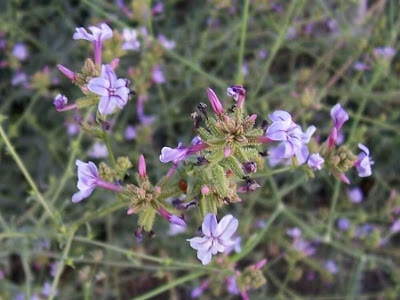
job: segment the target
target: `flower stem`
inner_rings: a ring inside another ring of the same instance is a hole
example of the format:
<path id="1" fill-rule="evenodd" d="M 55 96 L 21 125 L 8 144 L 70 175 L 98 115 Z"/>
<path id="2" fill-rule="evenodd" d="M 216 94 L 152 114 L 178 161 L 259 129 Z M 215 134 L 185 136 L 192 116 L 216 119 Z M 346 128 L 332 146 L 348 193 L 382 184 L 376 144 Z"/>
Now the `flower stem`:
<path id="1" fill-rule="evenodd" d="M 107 148 L 108 154 L 114 168 L 116 167 L 116 161 L 110 144 L 108 134 L 105 130 L 103 136 L 103 140 Z"/>

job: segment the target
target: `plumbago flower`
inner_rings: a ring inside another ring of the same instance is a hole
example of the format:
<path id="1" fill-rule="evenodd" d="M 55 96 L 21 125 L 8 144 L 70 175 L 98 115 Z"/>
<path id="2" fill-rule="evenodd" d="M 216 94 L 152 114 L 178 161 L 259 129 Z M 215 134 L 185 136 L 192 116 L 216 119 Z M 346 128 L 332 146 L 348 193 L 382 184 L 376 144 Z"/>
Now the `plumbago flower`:
<path id="1" fill-rule="evenodd" d="M 90 80 L 87 86 L 90 91 L 96 94 L 101 96 L 98 108 L 100 113 L 107 115 L 112 114 L 117 106 L 121 109 L 126 105 L 129 95 L 130 91 L 128 87 L 130 83 L 125 79 L 117 79 L 116 75 L 110 66 L 111 65 L 103 65 L 102 68 L 101 76 L 94 78 Z"/>
<path id="2" fill-rule="evenodd" d="M 355 165 L 356 168 L 360 177 L 366 177 L 371 176 L 372 172 L 371 167 L 374 163 L 370 156 L 369 157 L 370 152 L 368 148 L 364 145 L 362 144 L 358 144 L 358 146 L 362 151 L 358 156 L 358 157 L 354 165 Z"/>
<path id="3" fill-rule="evenodd" d="M 190 242 L 190 245 L 193 249 L 198 250 L 197 256 L 204 266 L 211 261 L 212 256 L 219 252 L 223 252 L 227 249 L 235 244 L 235 241 L 231 239 L 233 235 L 236 231 L 239 224 L 238 220 L 231 215 L 228 215 L 222 218 L 218 224 L 215 215 L 210 213 L 206 215 L 202 224 L 202 231 L 205 237 L 196 237 L 186 240 Z"/>
<path id="4" fill-rule="evenodd" d="M 77 186 L 80 191 L 76 193 L 72 196 L 72 202 L 75 203 L 79 202 L 84 199 L 90 196 L 96 187 L 100 187 L 111 190 L 116 192 L 120 192 L 123 190 L 118 186 L 114 185 L 108 182 L 102 180 L 99 176 L 98 170 L 95 164 L 92 162 L 85 163 L 79 160 L 76 160 L 76 164 L 78 167 L 78 181 Z"/>
<path id="5" fill-rule="evenodd" d="M 73 39 L 77 40 L 78 39 L 83 39 L 92 42 L 94 49 L 94 56 L 96 65 L 101 65 L 101 56 L 102 44 L 104 40 L 110 39 L 113 35 L 113 31 L 107 24 L 103 23 L 98 26 L 99 27 L 94 26 L 90 26 L 89 29 L 93 34 L 88 33 L 85 28 L 81 27 L 75 29 L 76 31 L 73 36 Z"/>

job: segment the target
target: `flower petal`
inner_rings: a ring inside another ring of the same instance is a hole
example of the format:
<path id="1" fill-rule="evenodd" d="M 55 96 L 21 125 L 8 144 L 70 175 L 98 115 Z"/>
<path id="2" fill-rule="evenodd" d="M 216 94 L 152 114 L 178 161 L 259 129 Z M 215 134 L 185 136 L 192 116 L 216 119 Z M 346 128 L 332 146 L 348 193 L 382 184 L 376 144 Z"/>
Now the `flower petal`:
<path id="1" fill-rule="evenodd" d="M 97 77 L 90 80 L 87 86 L 90 91 L 98 95 L 103 96 L 108 96 L 109 94 L 110 82 L 106 79 L 99 77 Z"/>
<path id="2" fill-rule="evenodd" d="M 269 114 L 269 118 L 274 122 L 281 121 L 289 121 L 289 123 L 290 123 L 292 119 L 290 114 L 287 112 L 282 110 L 279 110 L 275 111 L 271 114 Z"/>
<path id="3" fill-rule="evenodd" d="M 236 232 L 239 223 L 238 220 L 231 215 L 227 215 L 221 219 L 215 231 L 215 236 L 219 238 L 219 239 L 226 240 L 230 239 L 232 235 Z"/>
<path id="4" fill-rule="evenodd" d="M 211 213 L 208 213 L 205 217 L 202 224 L 202 231 L 204 235 L 209 237 L 211 236 L 216 237 L 214 234 L 216 230 L 217 226 L 217 220 L 215 215 Z"/>
<path id="5" fill-rule="evenodd" d="M 102 97 L 99 103 L 98 108 L 99 112 L 106 115 L 109 114 L 113 113 L 116 107 L 116 103 L 111 97 L 107 96 L 102 96 Z"/>
<path id="6" fill-rule="evenodd" d="M 198 251 L 197 255 L 198 259 L 202 262 L 203 265 L 207 265 L 211 261 L 212 255 L 210 251 Z"/>
<path id="7" fill-rule="evenodd" d="M 210 248 L 212 244 L 212 239 L 204 237 L 193 237 L 195 238 L 188 239 L 186 240 L 190 242 L 190 246 L 194 249 L 200 251 L 208 251 Z"/>
<path id="8" fill-rule="evenodd" d="M 90 188 L 85 190 L 80 191 L 76 193 L 72 196 L 72 202 L 75 203 L 79 202 L 84 199 L 90 196 L 93 191 L 95 187 L 94 186 Z"/>

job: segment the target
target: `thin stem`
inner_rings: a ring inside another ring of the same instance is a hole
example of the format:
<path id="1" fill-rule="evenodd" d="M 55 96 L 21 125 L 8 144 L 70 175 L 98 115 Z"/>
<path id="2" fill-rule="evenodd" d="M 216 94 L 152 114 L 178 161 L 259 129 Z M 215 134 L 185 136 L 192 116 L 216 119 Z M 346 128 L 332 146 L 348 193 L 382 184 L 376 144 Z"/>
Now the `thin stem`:
<path id="1" fill-rule="evenodd" d="M 49 206 L 48 204 L 39 190 L 35 183 L 30 174 L 27 170 L 24 164 L 17 153 L 16 152 L 8 137 L 3 129 L 3 128 L 0 124 L 0 135 L 3 139 L 7 147 L 9 152 L 23 174 L 28 183 L 31 187 L 37 196 L 39 201 L 45 210 L 57 225 L 60 225 L 61 221 L 57 219 L 55 214 Z"/>
<path id="2" fill-rule="evenodd" d="M 56 289 L 65 265 L 65 261 L 68 257 L 71 245 L 74 238 L 75 232 L 75 230 L 72 230 L 69 235 L 62 255 L 61 259 L 58 264 L 56 274 L 53 280 L 49 296 L 48 300 L 52 300 L 54 298 Z"/>
<path id="3" fill-rule="evenodd" d="M 243 83 L 244 76 L 243 71 L 243 61 L 245 45 L 248 21 L 249 9 L 249 5 L 250 1 L 249 0 L 245 0 L 245 4 L 244 4 L 242 20 L 241 29 L 240 41 L 238 57 L 238 69 L 237 73 L 236 84 L 242 85 Z"/>
<path id="4" fill-rule="evenodd" d="M 360 283 L 360 282 L 362 279 L 362 273 L 365 266 L 365 264 L 366 260 L 364 256 L 362 256 L 355 271 L 355 274 L 354 274 L 352 283 L 351 288 L 350 295 L 349 299 L 358 299 L 358 294 Z"/>
<path id="5" fill-rule="evenodd" d="M 331 240 L 331 231 L 333 226 L 335 215 L 335 211 L 337 203 L 339 196 L 340 185 L 340 181 L 336 179 L 334 189 L 333 195 L 331 201 L 330 211 L 329 216 L 327 231 L 325 237 L 326 241 L 330 242 L 329 241 Z"/>
<path id="6" fill-rule="evenodd" d="M 104 131 L 103 134 L 103 140 L 107 148 L 109 158 L 111 161 L 114 168 L 117 166 L 116 161 L 110 144 L 108 135 L 107 131 Z"/>
<path id="7" fill-rule="evenodd" d="M 188 281 L 190 281 L 201 276 L 205 274 L 205 271 L 197 271 L 199 272 L 192 273 L 179 278 L 172 281 L 166 284 L 154 289 L 147 293 L 138 297 L 132 298 L 132 300 L 142 300 L 149 299 L 153 297 L 162 293 L 162 292 L 170 290 L 172 288 Z"/>

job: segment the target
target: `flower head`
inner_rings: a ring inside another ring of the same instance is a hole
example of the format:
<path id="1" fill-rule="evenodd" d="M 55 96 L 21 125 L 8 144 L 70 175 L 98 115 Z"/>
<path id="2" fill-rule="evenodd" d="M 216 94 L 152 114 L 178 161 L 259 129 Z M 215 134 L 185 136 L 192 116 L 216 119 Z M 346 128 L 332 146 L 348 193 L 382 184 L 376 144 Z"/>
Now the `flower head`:
<path id="1" fill-rule="evenodd" d="M 160 65 L 159 64 L 155 66 L 154 66 L 152 70 L 152 78 L 153 82 L 157 84 L 161 84 L 166 82 L 165 77 Z"/>
<path id="2" fill-rule="evenodd" d="M 315 154 L 311 154 L 307 162 L 309 167 L 315 171 L 317 170 L 321 170 L 325 161 L 320 155 L 319 153 L 313 153 Z"/>
<path id="3" fill-rule="evenodd" d="M 90 91 L 101 96 L 98 109 L 100 113 L 105 114 L 109 114 L 113 113 L 117 105 L 121 109 L 126 105 L 128 98 L 130 90 L 127 86 L 127 80 L 121 78 L 117 79 L 116 75 L 110 66 L 111 65 L 103 65 L 101 75 L 102 76 L 94 78 L 90 80 L 87 86 Z"/>
<path id="4" fill-rule="evenodd" d="M 353 189 L 348 190 L 347 194 L 349 198 L 350 202 L 355 203 L 361 203 L 363 200 L 364 196 L 362 191 L 361 188 L 357 187 L 351 188 Z"/>
<path id="5" fill-rule="evenodd" d="M 56 109 L 59 110 L 63 109 L 66 105 L 68 102 L 68 100 L 66 96 L 65 95 L 57 94 L 58 95 L 54 98 L 53 103 Z"/>
<path id="6" fill-rule="evenodd" d="M 99 178 L 98 170 L 95 164 L 92 162 L 85 163 L 79 160 L 76 160 L 76 164 L 78 167 L 78 181 L 77 186 L 80 191 L 74 194 L 72 198 L 72 202 L 75 203 L 79 202 L 84 199 L 90 196 L 93 191 L 97 185 Z"/>
<path id="7" fill-rule="evenodd" d="M 335 127 L 337 131 L 339 131 L 343 125 L 349 118 L 349 116 L 346 111 L 342 108 L 340 104 L 339 103 L 332 107 L 330 114 L 334 123 L 334 127 Z"/>
<path id="8" fill-rule="evenodd" d="M 175 42 L 171 40 L 168 40 L 164 35 L 160 34 L 159 36 L 158 34 L 158 40 L 164 48 L 168 50 L 173 50 L 171 49 L 175 48 Z"/>
<path id="9" fill-rule="evenodd" d="M 102 22 L 98 27 L 94 26 L 90 26 L 89 29 L 93 34 L 88 33 L 85 28 L 81 27 L 75 29 L 76 31 L 73 36 L 73 39 L 77 40 L 78 39 L 82 39 L 87 40 L 93 43 L 95 63 L 100 66 L 101 62 L 101 54 L 102 44 L 104 40 L 110 39 L 113 35 L 112 29 L 106 24 Z"/>
<path id="10" fill-rule="evenodd" d="M 98 27 L 94 26 L 90 26 L 89 29 L 92 33 L 92 34 L 88 33 L 86 29 L 82 27 L 76 28 L 76 32 L 74 33 L 73 38 L 75 40 L 82 39 L 87 40 L 94 43 L 99 43 L 111 38 L 113 34 L 112 30 L 107 24 L 103 23 L 98 26 Z"/>
<path id="11" fill-rule="evenodd" d="M 232 86 L 227 88 L 227 95 L 231 97 L 237 102 L 237 106 L 241 108 L 243 107 L 243 105 L 246 95 L 246 91 L 244 87 L 240 85 L 234 85 Z"/>
<path id="12" fill-rule="evenodd" d="M 27 59 L 29 55 L 27 48 L 24 43 L 16 43 L 14 46 L 12 51 L 12 55 L 16 58 L 21 61 L 23 61 Z"/>
<path id="13" fill-rule="evenodd" d="M 228 248 L 234 245 L 236 243 L 231 238 L 236 231 L 239 223 L 238 220 L 231 215 L 228 215 L 222 218 L 218 224 L 215 214 L 210 213 L 206 215 L 202 224 L 202 231 L 205 237 L 196 237 L 187 240 L 192 248 L 198 251 L 197 256 L 204 266 L 211 261 L 212 256 L 220 252 L 224 252 Z"/>
<path id="14" fill-rule="evenodd" d="M 267 128 L 266 135 L 268 138 L 274 141 L 281 141 L 281 143 L 276 150 L 277 151 L 276 155 L 282 158 L 288 158 L 292 157 L 295 153 L 301 149 L 302 145 L 302 139 L 303 133 L 300 126 L 293 122 L 291 116 L 288 112 L 279 110 L 269 115 L 269 116 L 273 123 Z"/>
<path id="15" fill-rule="evenodd" d="M 122 45 L 122 49 L 126 50 L 130 50 L 137 51 L 140 49 L 140 43 L 138 39 L 137 31 L 133 29 L 125 28 L 124 27 L 122 34 L 124 41 L 124 42 Z"/>
<path id="16" fill-rule="evenodd" d="M 375 56 L 375 57 L 379 58 L 383 58 L 384 59 L 389 60 L 396 54 L 396 50 L 392 47 L 388 46 L 384 47 L 379 47 L 375 48 L 373 52 Z"/>
<path id="17" fill-rule="evenodd" d="M 370 152 L 368 148 L 364 145 L 362 144 L 358 144 L 358 146 L 362 151 L 358 156 L 357 160 L 356 160 L 355 164 L 354 164 L 360 177 L 367 177 L 371 175 L 372 173 L 371 167 L 374 163 L 371 157 L 369 156 Z"/>
<path id="18" fill-rule="evenodd" d="M 181 218 L 177 216 L 170 213 L 164 209 L 163 208 L 159 208 L 158 213 L 168 221 L 172 224 L 174 224 L 182 227 L 186 227 L 186 225 L 185 221 Z"/>
<path id="19" fill-rule="evenodd" d="M 189 148 L 182 146 L 182 143 L 179 143 L 177 148 L 163 147 L 160 154 L 159 158 L 162 163 L 167 163 L 172 161 L 175 164 L 185 159 L 189 154 Z"/>

